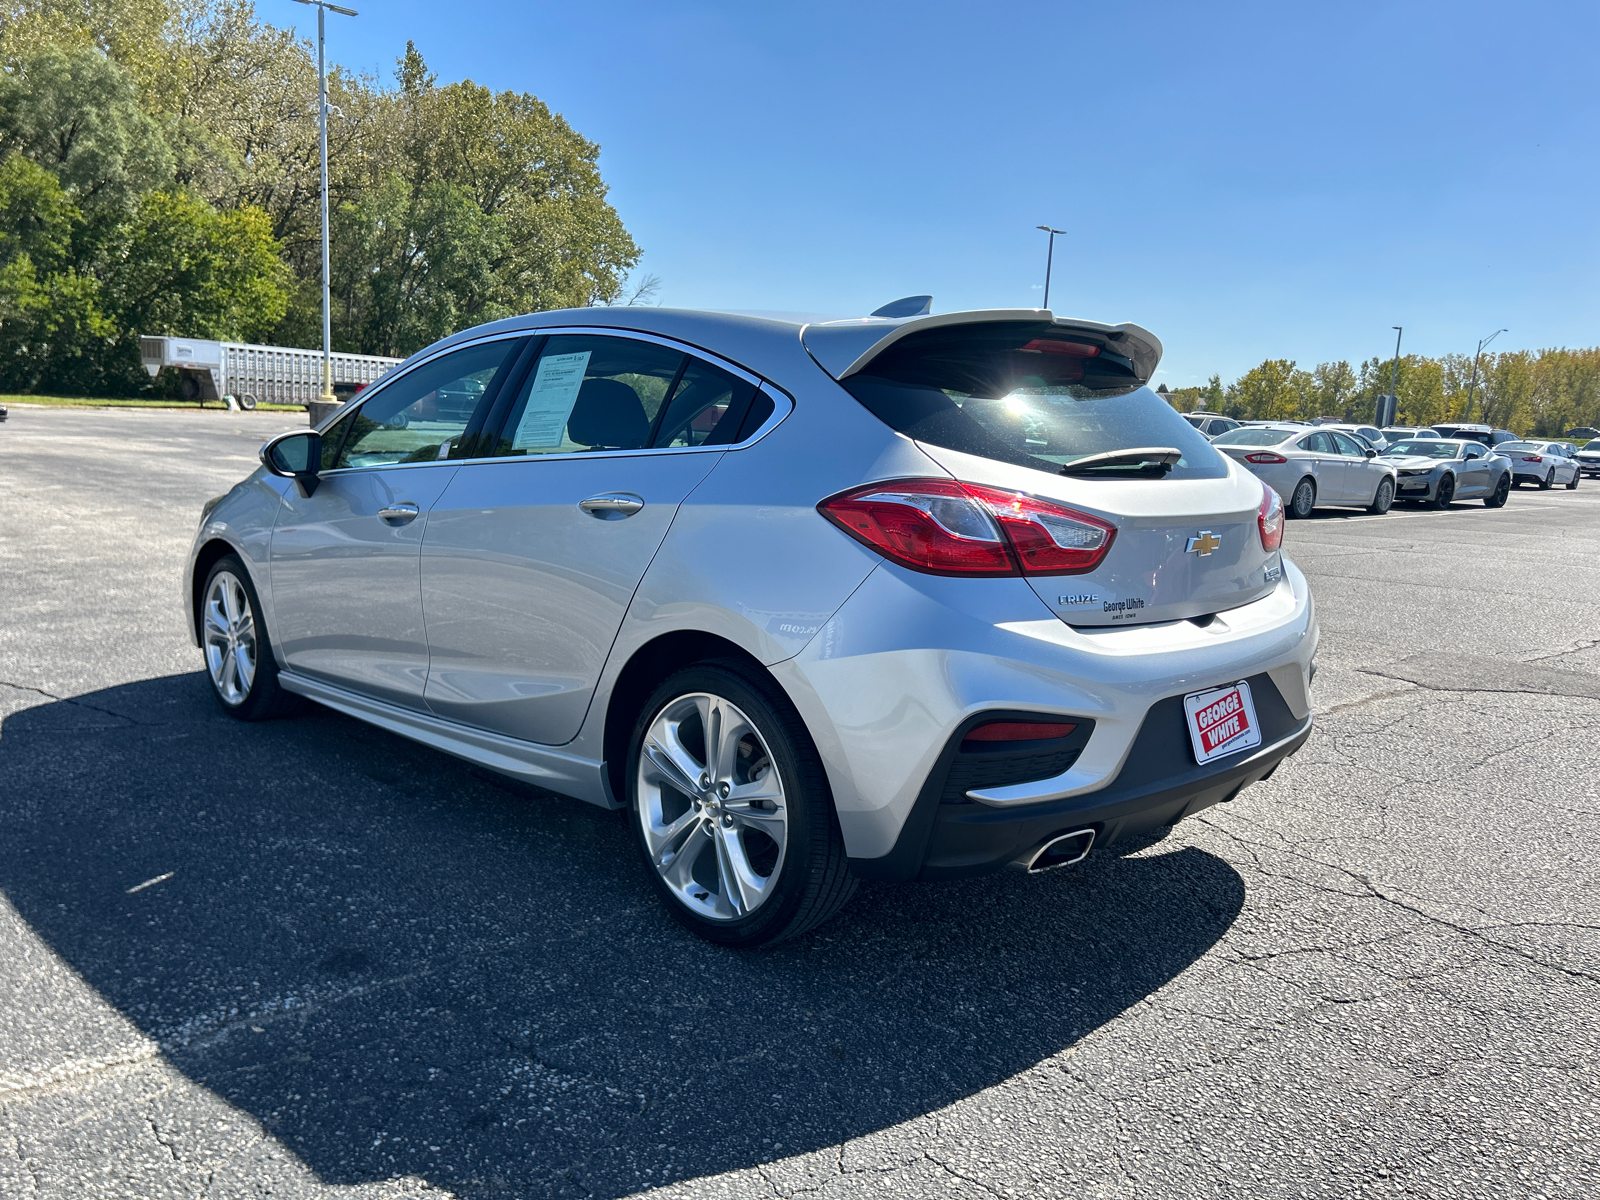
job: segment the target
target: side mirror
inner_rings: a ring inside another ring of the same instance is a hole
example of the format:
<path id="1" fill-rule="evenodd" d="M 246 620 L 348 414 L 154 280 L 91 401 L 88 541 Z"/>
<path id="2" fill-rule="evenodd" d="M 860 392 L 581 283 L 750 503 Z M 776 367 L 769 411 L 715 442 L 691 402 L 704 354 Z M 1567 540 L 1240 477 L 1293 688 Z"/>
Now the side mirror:
<path id="1" fill-rule="evenodd" d="M 1378 452 L 1375 449 L 1369 448 L 1365 450 L 1365 455 L 1368 459 L 1375 458 Z"/>
<path id="2" fill-rule="evenodd" d="M 321 457 L 321 434 L 314 430 L 308 431 L 293 431 L 279 436 L 262 445 L 259 461 L 270 474 L 295 480 L 303 496 L 309 498 L 316 491 Z"/>

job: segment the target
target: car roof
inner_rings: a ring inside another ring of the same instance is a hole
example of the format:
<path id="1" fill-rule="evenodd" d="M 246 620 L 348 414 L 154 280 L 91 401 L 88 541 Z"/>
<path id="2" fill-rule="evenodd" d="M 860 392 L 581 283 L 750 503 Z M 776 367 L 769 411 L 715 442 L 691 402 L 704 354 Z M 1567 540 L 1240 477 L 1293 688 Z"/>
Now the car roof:
<path id="1" fill-rule="evenodd" d="M 1159 340 L 1147 330 L 1127 322 L 1116 325 L 1060 317 L 1045 309 L 972 310 L 897 318 L 878 317 L 840 318 L 804 313 L 765 313 L 661 308 L 646 306 L 619 306 L 552 310 L 515 316 L 461 331 L 416 353 L 415 358 L 482 337 L 562 326 L 581 326 L 667 337 L 730 359 L 767 378 L 815 364 L 838 379 L 860 369 L 878 353 L 907 334 L 927 328 L 999 321 L 1047 321 L 1103 337 L 1131 359 L 1143 381 L 1152 376 L 1164 351 Z"/>

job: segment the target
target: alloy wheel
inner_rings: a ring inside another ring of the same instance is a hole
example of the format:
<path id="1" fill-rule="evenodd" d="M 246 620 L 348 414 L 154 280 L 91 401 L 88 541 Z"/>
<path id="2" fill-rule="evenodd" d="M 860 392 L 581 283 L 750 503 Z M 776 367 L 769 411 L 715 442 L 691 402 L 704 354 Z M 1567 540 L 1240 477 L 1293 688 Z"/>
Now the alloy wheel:
<path id="1" fill-rule="evenodd" d="M 670 700 L 649 724 L 638 759 L 637 811 L 650 863 L 673 896 L 689 910 L 713 921 L 733 921 L 748 916 L 770 898 L 782 870 L 788 838 L 789 812 L 784 784 L 766 740 L 746 713 L 724 697 L 697 691 Z"/>
<path id="2" fill-rule="evenodd" d="M 1307 478 L 1301 481 L 1294 492 L 1291 507 L 1292 514 L 1298 518 L 1309 517 L 1314 509 L 1315 497 L 1315 485 Z"/>
<path id="3" fill-rule="evenodd" d="M 203 616 L 204 644 L 207 665 L 214 687 L 228 705 L 239 705 L 247 698 L 255 680 L 257 665 L 257 644 L 255 620 L 248 596 L 241 581 L 229 571 L 221 571 L 213 578 L 206 597 Z"/>

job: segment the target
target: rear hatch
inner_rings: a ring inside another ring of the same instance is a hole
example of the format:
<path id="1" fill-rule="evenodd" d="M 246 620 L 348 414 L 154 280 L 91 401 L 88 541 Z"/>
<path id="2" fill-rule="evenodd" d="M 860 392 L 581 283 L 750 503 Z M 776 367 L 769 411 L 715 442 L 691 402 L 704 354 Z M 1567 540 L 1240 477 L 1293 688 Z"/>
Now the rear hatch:
<path id="1" fill-rule="evenodd" d="M 1009 535 L 1027 517 L 1063 546 L 1077 538 L 1098 551 L 1041 556 L 1036 570 L 1013 536 L 1011 556 L 1036 592 L 1063 620 L 1080 627 L 1200 618 L 1256 600 L 1274 588 L 1281 571 L 1275 545 L 1283 527 L 1278 516 L 1266 549 L 1260 524 L 1264 501 L 1274 501 L 1259 481 L 1221 456 L 1204 436 L 1146 385 L 1160 357 L 1160 343 L 1138 327 L 1057 321 L 1048 313 L 955 314 L 899 332 L 858 353 L 847 367 L 832 363 L 841 385 L 883 422 L 909 438 L 955 479 L 976 487 L 972 494 Z M 983 541 L 982 520 L 953 515 L 942 497 L 925 503 L 910 499 L 950 532 Z M 852 502 L 864 523 L 893 488 L 880 487 L 875 495 L 856 488 Z M 868 536 L 825 508 L 823 513 L 871 545 Z M 1006 496 L 1018 497 L 1015 514 L 1006 512 Z"/>

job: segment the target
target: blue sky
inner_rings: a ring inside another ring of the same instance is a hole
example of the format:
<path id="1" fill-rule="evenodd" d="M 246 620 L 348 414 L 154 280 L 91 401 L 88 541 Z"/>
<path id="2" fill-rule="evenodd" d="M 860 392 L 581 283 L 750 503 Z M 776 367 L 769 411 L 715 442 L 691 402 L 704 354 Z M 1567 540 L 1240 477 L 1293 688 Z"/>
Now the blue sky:
<path id="1" fill-rule="evenodd" d="M 388 77 L 410 37 L 440 77 L 535 93 L 602 147 L 601 170 L 667 306 L 860 314 L 903 294 L 932 292 L 936 310 L 1040 304 L 1046 221 L 1060 229 L 1051 304 L 1057 313 L 1147 325 L 1168 347 L 1161 378 L 1173 386 L 1235 376 L 1268 356 L 1315 362 L 1389 355 L 1398 323 L 1411 353 L 1471 352 L 1477 338 L 1506 325 L 1495 349 L 1600 344 L 1600 120 L 1594 51 L 1600 43 L 1600 5 L 1589 3 L 918 3 L 689 3 L 360 0 L 360 18 L 329 17 L 331 59 Z M 289 0 L 257 0 L 262 18 L 315 33 L 309 11 Z"/>

